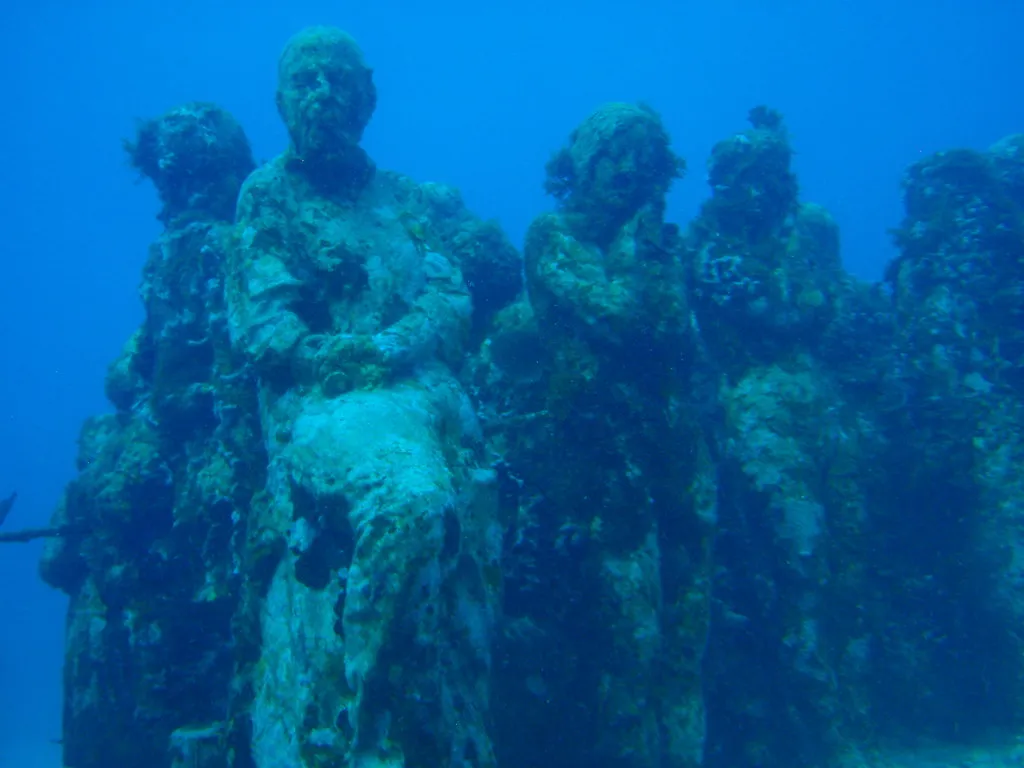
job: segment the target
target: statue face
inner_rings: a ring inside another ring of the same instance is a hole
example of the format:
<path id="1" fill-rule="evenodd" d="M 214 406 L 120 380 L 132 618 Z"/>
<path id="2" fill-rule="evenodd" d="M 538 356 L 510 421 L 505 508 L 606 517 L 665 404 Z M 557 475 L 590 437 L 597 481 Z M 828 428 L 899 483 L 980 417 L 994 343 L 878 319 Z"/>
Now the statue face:
<path id="1" fill-rule="evenodd" d="M 339 29 L 315 28 L 300 33 L 287 45 L 280 62 L 277 101 L 278 108 L 299 155 L 306 158 L 333 153 L 358 144 L 375 107 L 376 97 L 371 71 L 363 62 L 361 53 L 353 39 Z"/>
<path id="2" fill-rule="evenodd" d="M 662 202 L 673 180 L 681 176 L 686 164 L 671 151 L 669 138 L 657 113 L 645 106 L 626 103 L 609 103 L 596 110 L 573 132 L 569 144 L 548 165 L 549 187 L 570 209 L 612 226 L 619 226 L 647 204 Z"/>

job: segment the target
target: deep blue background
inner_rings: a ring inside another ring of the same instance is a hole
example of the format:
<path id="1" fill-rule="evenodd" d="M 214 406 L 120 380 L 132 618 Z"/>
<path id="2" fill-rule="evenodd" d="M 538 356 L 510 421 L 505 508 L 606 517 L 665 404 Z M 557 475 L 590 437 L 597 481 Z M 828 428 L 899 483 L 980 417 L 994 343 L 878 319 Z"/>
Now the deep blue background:
<path id="1" fill-rule="evenodd" d="M 531 217 L 550 204 L 541 193 L 544 162 L 578 122 L 604 100 L 646 100 L 660 111 L 691 171 L 673 193 L 671 216 L 682 223 L 693 214 L 705 193 L 704 164 L 713 143 L 744 127 L 746 111 L 761 102 L 783 110 L 793 137 L 804 198 L 829 206 L 842 226 L 844 258 L 855 273 L 875 278 L 891 253 L 886 230 L 900 221 L 900 170 L 926 153 L 956 146 L 985 147 L 1007 133 L 1024 130 L 1020 75 L 1024 70 L 1024 5 L 1018 0 L 693 0 L 460 2 L 456 0 L 364 0 L 360 3 L 251 0 L 98 2 L 92 0 L 7 1 L 0 12 L 0 441 L 0 496 L 17 487 L 22 496 L 7 527 L 44 524 L 72 470 L 77 430 L 84 416 L 107 408 L 101 392 L 105 368 L 141 318 L 135 291 L 148 244 L 158 232 L 155 195 L 126 168 L 119 139 L 132 133 L 135 117 L 151 117 L 187 99 L 214 100 L 233 112 L 247 129 L 259 161 L 281 151 L 286 137 L 273 108 L 276 57 L 290 34 L 313 22 L 340 25 L 356 36 L 376 74 L 380 104 L 366 139 L 378 163 L 424 180 L 453 182 L 479 214 L 500 219 L 518 243 Z M 6 545 L 0 551 L 0 765 L 43 765 L 48 740 L 59 735 L 62 600 L 36 581 L 37 547 Z"/>

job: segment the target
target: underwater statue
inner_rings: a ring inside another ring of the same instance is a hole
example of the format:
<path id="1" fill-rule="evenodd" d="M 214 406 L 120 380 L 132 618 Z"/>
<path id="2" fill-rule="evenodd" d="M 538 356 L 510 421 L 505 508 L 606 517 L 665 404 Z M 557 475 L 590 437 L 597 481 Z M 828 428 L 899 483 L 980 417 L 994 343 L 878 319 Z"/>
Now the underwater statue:
<path id="1" fill-rule="evenodd" d="M 337 29 L 312 28 L 295 35 L 280 57 L 277 105 L 292 142 L 284 153 L 253 173 L 242 188 L 237 213 L 239 244 L 234 253 L 228 295 L 232 338 L 259 375 L 261 411 L 268 451 L 266 528 L 288 544 L 273 572 L 262 616 L 260 670 L 253 682 L 253 753 L 257 766 L 296 764 L 314 754 L 356 766 L 494 765 L 488 715 L 492 629 L 497 607 L 497 559 L 500 553 L 495 474 L 481 464 L 481 434 L 471 405 L 452 371 L 461 360 L 475 309 L 458 258 L 445 244 L 447 223 L 431 213 L 434 207 L 460 208 L 451 192 L 437 185 L 422 185 L 377 169 L 358 143 L 377 103 L 373 77 L 353 39 Z"/>
<path id="2" fill-rule="evenodd" d="M 636 104 L 607 104 L 586 118 L 548 165 L 548 190 L 560 201 L 559 209 L 536 218 L 528 230 L 524 257 L 529 295 L 500 314 L 473 370 L 491 443 L 502 458 L 508 487 L 519 496 L 514 545 L 506 561 L 506 620 L 502 656 L 513 660 L 495 682 L 510 717 L 501 723 L 504 761 L 525 765 L 546 759 L 632 767 L 700 765 L 705 735 L 701 667 L 709 622 L 710 550 L 716 515 L 716 476 L 693 405 L 693 365 L 698 355 L 689 319 L 678 229 L 664 222 L 665 194 L 683 168 L 655 111 Z"/>
<path id="3" fill-rule="evenodd" d="M 155 184 L 164 228 L 149 250 L 139 289 L 146 317 L 108 369 L 105 392 L 114 409 L 84 421 L 76 467 L 47 528 L 0 532 L 0 543 L 46 539 L 41 575 L 68 595 L 62 745 L 64 764 L 78 768 L 387 768 L 585 765 L 595 768 L 655 768 L 907 765 L 889 746 L 991 743 L 1020 755 L 1024 602 L 1024 325 L 1024 136 L 1010 136 L 987 151 L 944 151 L 913 164 L 904 181 L 907 213 L 884 284 L 866 284 L 843 272 L 838 224 L 823 207 L 800 201 L 788 133 L 778 112 L 754 108 L 748 128 L 714 145 L 708 163 L 710 195 L 685 231 L 666 221 L 666 194 L 684 168 L 656 111 L 640 104 L 607 103 L 583 120 L 547 166 L 547 189 L 558 203 L 529 226 L 522 260 L 498 225 L 475 218 L 454 189 L 378 169 L 360 144 L 378 95 L 357 43 L 339 29 L 309 28 L 290 39 L 279 61 L 276 103 L 291 140 L 285 152 L 257 169 L 240 123 L 217 105 L 191 101 L 143 123 L 126 147 L 131 165 Z M 18 499 L 0 499 L 1 525 Z"/>

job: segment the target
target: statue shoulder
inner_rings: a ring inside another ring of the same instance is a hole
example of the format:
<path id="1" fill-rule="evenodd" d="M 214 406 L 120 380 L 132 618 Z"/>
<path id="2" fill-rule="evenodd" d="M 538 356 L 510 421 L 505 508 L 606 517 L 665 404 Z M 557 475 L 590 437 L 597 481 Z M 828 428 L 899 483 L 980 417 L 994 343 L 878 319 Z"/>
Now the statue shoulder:
<path id="1" fill-rule="evenodd" d="M 295 197 L 294 180 L 288 170 L 285 156 L 281 155 L 256 168 L 246 179 L 242 185 L 239 195 L 236 212 L 236 221 L 249 220 L 259 217 L 262 208 L 267 202 L 286 200 Z"/>

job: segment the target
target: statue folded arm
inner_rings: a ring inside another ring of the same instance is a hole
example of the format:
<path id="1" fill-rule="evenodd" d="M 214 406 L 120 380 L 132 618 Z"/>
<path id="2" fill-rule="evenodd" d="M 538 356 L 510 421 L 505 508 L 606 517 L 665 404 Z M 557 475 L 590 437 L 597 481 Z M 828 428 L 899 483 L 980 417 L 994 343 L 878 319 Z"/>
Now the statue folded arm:
<path id="1" fill-rule="evenodd" d="M 541 312 L 564 318 L 584 328 L 595 328 L 604 322 L 618 325 L 636 312 L 635 295 L 621 275 L 609 274 L 605 253 L 597 247 L 582 243 L 570 234 L 558 216 L 544 215 L 534 222 L 527 235 L 526 248 L 526 269 L 531 298 Z"/>
<path id="2" fill-rule="evenodd" d="M 244 185 L 238 205 L 238 241 L 232 255 L 228 296 L 232 337 L 258 367 L 265 370 L 287 364 L 296 345 L 309 333 L 309 329 L 296 310 L 303 282 L 290 271 L 286 237 L 288 225 L 286 213 L 280 210 L 270 192 L 272 179 L 262 177 L 274 173 L 260 168 Z"/>
<path id="3" fill-rule="evenodd" d="M 472 314 L 472 303 L 461 274 L 444 255 L 427 249 L 423 258 L 424 282 L 422 290 L 412 304 L 408 313 L 396 322 L 374 335 L 374 343 L 381 352 L 387 365 L 392 369 L 410 367 L 433 357 L 453 363 L 461 352 Z"/>

